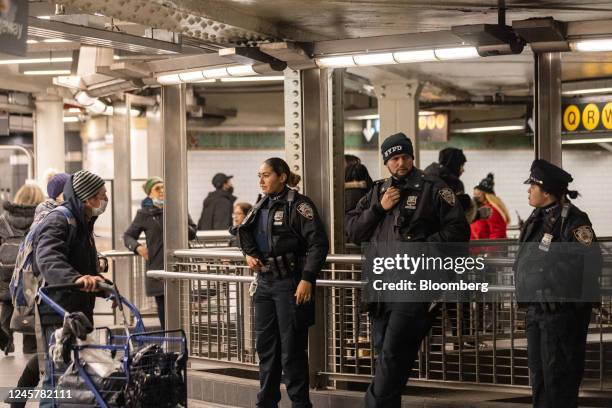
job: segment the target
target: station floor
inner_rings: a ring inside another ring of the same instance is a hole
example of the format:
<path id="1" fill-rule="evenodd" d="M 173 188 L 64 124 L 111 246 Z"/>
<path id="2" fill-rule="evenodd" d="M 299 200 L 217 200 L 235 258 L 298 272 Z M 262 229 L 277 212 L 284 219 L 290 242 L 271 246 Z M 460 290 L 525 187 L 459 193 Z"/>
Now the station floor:
<path id="1" fill-rule="evenodd" d="M 407 396 L 403 397 L 402 407 L 437 408 L 526 408 L 531 407 L 528 389 L 512 390 L 489 386 L 481 386 L 461 389 L 445 384 L 438 384 L 411 382 L 408 388 Z M 237 392 L 242 385 L 248 388 L 254 388 L 249 392 L 251 400 L 256 392 L 257 386 L 256 381 L 234 378 L 217 374 L 215 367 L 194 363 L 189 374 L 191 382 L 195 380 L 201 384 L 197 386 L 203 394 L 208 382 L 211 393 L 216 393 L 215 388 L 220 385 L 234 387 Z M 28 359 L 22 352 L 22 342 L 20 334 L 15 334 L 15 352 L 5 357 L 0 351 L 0 401 L 2 401 L 10 388 L 14 387 Z M 358 407 L 364 392 L 336 391 L 328 391 L 314 391 L 311 396 L 317 408 L 317 401 L 329 400 L 324 406 L 331 406 L 335 408 Z M 582 403 L 579 407 L 612 407 L 612 392 L 607 392 L 594 398 L 588 395 L 582 395 Z M 226 405 L 217 403 L 189 400 L 189 407 L 198 408 L 239 408 L 233 405 Z M 96 315 L 96 326 L 112 325 L 112 317 Z M 290 406 L 283 386 L 283 399 L 280 405 L 283 408 Z M 39 406 L 37 402 L 27 403 L 27 408 Z M 149 319 L 149 325 L 155 325 L 155 318 Z M 8 406 L 1 402 L 0 406 Z M 191 386 L 196 383 L 190 382 Z"/>

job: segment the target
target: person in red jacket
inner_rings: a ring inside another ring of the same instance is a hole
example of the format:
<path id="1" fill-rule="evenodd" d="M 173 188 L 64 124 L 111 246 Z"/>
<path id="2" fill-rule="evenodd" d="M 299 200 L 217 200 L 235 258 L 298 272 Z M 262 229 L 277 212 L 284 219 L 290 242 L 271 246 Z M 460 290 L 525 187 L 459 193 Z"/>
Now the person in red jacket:
<path id="1" fill-rule="evenodd" d="M 491 215 L 485 219 L 478 219 L 471 224 L 471 240 L 484 239 L 498 239 L 507 238 L 506 230 L 510 219 L 509 213 L 506 207 L 499 197 L 494 193 L 494 177 L 493 173 L 489 173 L 486 178 L 481 181 L 478 185 L 474 187 L 474 199 L 479 207 L 487 207 L 491 209 Z"/>

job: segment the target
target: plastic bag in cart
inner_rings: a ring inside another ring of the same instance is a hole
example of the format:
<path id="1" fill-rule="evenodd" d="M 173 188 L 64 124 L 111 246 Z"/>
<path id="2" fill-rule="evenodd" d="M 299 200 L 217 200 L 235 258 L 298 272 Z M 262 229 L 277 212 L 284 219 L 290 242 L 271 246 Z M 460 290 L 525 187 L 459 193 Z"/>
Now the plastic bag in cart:
<path id="1" fill-rule="evenodd" d="M 164 352 L 162 347 L 157 344 L 149 344 L 136 352 L 130 365 L 130 382 L 126 395 L 128 407 L 141 408 L 157 407 L 165 408 L 186 406 L 187 399 L 186 384 L 186 355 L 179 353 L 172 353 Z"/>

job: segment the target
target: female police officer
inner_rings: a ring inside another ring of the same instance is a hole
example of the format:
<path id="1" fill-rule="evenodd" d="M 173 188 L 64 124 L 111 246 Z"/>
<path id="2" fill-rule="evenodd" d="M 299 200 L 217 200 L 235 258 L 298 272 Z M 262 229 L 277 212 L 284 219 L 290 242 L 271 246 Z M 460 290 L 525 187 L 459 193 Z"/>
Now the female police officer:
<path id="1" fill-rule="evenodd" d="M 325 263 L 329 245 L 327 236 L 316 209 L 309 198 L 288 187 L 295 187 L 301 178 L 291 172 L 286 162 L 279 158 L 270 158 L 261 165 L 258 173 L 262 194 L 253 208 L 238 229 L 239 241 L 249 267 L 258 273 L 257 279 L 250 292 L 254 291 L 256 343 L 260 369 L 260 391 L 257 398 L 257 407 L 277 407 L 281 398 L 280 391 L 281 372 L 283 372 L 288 394 L 294 408 L 313 407 L 309 399 L 308 362 L 307 349 L 308 327 L 314 323 L 314 286 L 317 274 Z"/>

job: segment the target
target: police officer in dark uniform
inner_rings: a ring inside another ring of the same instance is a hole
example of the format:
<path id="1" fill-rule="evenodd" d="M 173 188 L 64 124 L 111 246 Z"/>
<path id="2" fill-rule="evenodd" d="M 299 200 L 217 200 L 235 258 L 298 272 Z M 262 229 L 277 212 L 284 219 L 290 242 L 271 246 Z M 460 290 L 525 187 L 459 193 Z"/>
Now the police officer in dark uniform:
<path id="1" fill-rule="evenodd" d="M 373 242 L 385 243 L 402 242 L 465 242 L 469 240 L 470 230 L 462 208 L 457 201 L 455 194 L 440 178 L 426 175 L 413 165 L 414 155 L 412 143 L 405 134 L 399 133 L 386 138 L 381 147 L 384 162 L 391 174 L 390 178 L 375 182 L 373 187 L 346 216 L 346 223 L 349 237 L 354 243 Z M 428 303 L 418 302 L 380 303 L 370 310 L 373 332 L 373 343 L 378 355 L 375 374 L 365 396 L 365 407 L 392 408 L 401 407 L 401 395 L 411 372 L 422 340 L 428 333 L 434 316 Z"/>
<path id="2" fill-rule="evenodd" d="M 528 344 L 528 358 L 533 394 L 533 406 L 539 408 L 574 408 L 578 406 L 578 394 L 584 368 L 586 339 L 592 310 L 592 303 L 599 298 L 598 280 L 601 269 L 602 255 L 588 216 L 571 203 L 568 198 L 577 198 L 578 192 L 568 190 L 568 184 L 573 180 L 571 175 L 562 169 L 540 158 L 532 163 L 530 177 L 524 182 L 529 185 L 529 204 L 536 208 L 523 225 L 519 239 L 520 245 L 514 267 L 517 300 L 520 308 L 526 308 L 526 328 Z"/>
<path id="3" fill-rule="evenodd" d="M 325 263 L 329 245 L 327 236 L 314 204 L 309 198 L 288 187 L 297 185 L 299 177 L 291 172 L 286 162 L 279 158 L 270 158 L 261 165 L 259 172 L 260 185 L 263 194 L 238 229 L 239 241 L 249 267 L 256 271 L 257 277 L 251 291 L 254 295 L 256 343 L 260 369 L 260 391 L 257 398 L 257 407 L 276 408 L 281 398 L 280 389 L 281 373 L 283 374 L 288 394 L 294 408 L 312 407 L 309 397 L 309 377 L 307 347 L 309 326 L 314 323 L 314 294 L 317 275 Z"/>

